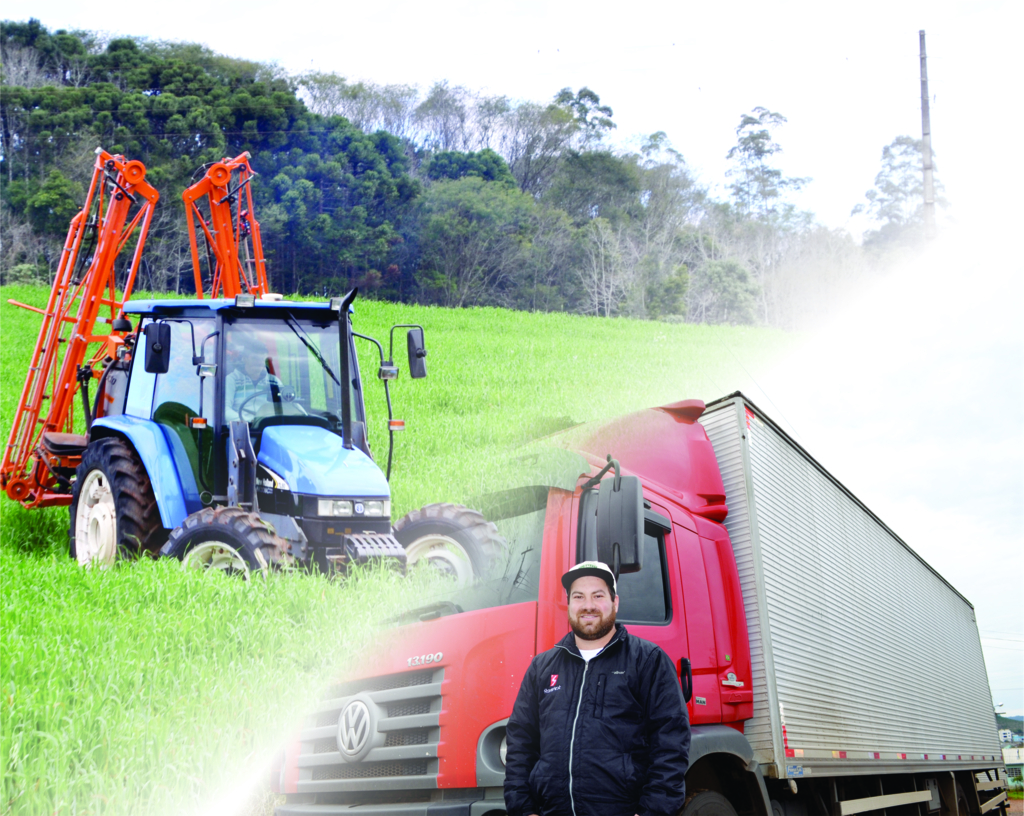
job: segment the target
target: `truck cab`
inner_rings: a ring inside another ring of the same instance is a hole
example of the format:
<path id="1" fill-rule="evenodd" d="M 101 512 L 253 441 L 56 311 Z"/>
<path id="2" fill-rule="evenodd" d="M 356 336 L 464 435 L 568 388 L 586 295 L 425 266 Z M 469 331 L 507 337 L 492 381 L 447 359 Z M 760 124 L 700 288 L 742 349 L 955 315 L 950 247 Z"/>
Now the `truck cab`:
<path id="1" fill-rule="evenodd" d="M 642 413 L 570 442 L 579 456 L 579 478 L 560 486 L 530 486 L 485 499 L 484 515 L 494 521 L 509 546 L 500 566 L 485 580 L 408 613 L 405 625 L 389 632 L 386 647 L 365 659 L 363 675 L 337 684 L 286 753 L 274 784 L 288 798 L 278 814 L 359 812 L 363 806 L 387 813 L 503 813 L 504 727 L 532 656 L 551 647 L 569 631 L 567 599 L 559 578 L 572 564 L 595 557 L 596 491 L 586 489 L 587 478 L 600 471 L 608 451 L 620 457 L 621 473 L 642 477 L 643 523 L 641 569 L 619 575 L 619 619 L 631 632 L 661 645 L 677 667 L 693 728 L 692 766 L 705 754 L 716 756 L 705 773 L 739 776 L 749 758 L 741 734 L 752 707 L 749 649 L 738 573 L 724 526 L 724 496 L 713 452 L 698 418 L 702 404 L 693 402 Z"/>

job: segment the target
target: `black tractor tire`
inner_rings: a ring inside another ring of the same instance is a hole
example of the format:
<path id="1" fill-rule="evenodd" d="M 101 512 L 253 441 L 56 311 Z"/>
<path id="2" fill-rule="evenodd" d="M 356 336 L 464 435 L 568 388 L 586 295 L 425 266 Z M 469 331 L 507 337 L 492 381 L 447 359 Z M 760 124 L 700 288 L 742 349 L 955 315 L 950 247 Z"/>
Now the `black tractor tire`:
<path id="1" fill-rule="evenodd" d="M 77 469 L 69 511 L 70 517 L 70 556 L 83 565 L 109 566 L 118 558 L 136 558 L 144 554 L 155 555 L 166 537 L 150 479 L 135 450 L 120 437 L 106 437 L 87 445 Z"/>
<path id="2" fill-rule="evenodd" d="M 730 801 L 723 795 L 715 791 L 704 790 L 695 793 L 687 799 L 680 816 L 737 816 L 737 811 Z"/>
<path id="3" fill-rule="evenodd" d="M 255 514 L 238 507 L 207 507 L 187 517 L 180 526 L 172 531 L 166 544 L 161 551 L 163 555 L 178 558 L 187 567 L 241 574 L 247 581 L 252 573 L 259 573 L 269 568 L 290 567 L 293 562 L 288 542 L 276 535 L 272 527 Z"/>
<path id="4" fill-rule="evenodd" d="M 447 503 L 431 504 L 410 512 L 393 525 L 393 534 L 406 550 L 409 566 L 423 560 L 450 576 L 462 585 L 487 575 L 495 565 L 501 563 L 509 547 L 495 525 L 478 512 L 461 505 Z"/>

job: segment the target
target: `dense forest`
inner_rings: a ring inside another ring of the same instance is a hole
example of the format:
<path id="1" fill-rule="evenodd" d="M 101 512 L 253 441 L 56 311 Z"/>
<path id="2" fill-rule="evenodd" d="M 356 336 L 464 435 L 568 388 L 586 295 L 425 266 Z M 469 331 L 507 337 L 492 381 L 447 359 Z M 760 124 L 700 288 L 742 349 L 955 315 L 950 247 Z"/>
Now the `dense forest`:
<path id="1" fill-rule="evenodd" d="M 796 327 L 841 307 L 845 294 L 893 253 L 911 249 L 922 236 L 920 143 L 903 135 L 884 148 L 876 184 L 859 206 L 877 226 L 859 244 L 845 231 L 826 228 L 786 199 L 810 179 L 787 177 L 775 165 L 786 117 L 761 106 L 739 116 L 725 201 L 712 197 L 662 132 L 651 134 L 634 152 L 613 146 L 614 114 L 594 90 L 562 88 L 547 104 L 484 95 L 442 82 L 424 91 L 412 85 L 374 85 L 320 72 L 290 77 L 275 66 L 220 56 L 201 45 L 105 37 L 84 31 L 49 31 L 37 21 L 0 23 L 0 282 L 47 282 L 56 268 L 70 217 L 82 206 L 97 146 L 144 162 L 161 196 L 136 287 L 189 293 L 193 280 L 182 194 L 208 163 L 248 151 L 258 176 L 253 186 L 272 290 L 287 293 L 340 292 L 356 284 L 369 297 L 452 306 L 478 305 L 682 321 Z"/>

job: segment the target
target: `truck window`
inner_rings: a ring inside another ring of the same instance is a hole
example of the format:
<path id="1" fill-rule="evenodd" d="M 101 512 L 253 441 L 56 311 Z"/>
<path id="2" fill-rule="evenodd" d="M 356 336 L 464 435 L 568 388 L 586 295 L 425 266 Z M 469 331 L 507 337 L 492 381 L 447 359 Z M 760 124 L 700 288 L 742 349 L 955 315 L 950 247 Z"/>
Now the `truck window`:
<path id="1" fill-rule="evenodd" d="M 671 608 L 668 600 L 669 594 L 664 535 L 645 534 L 644 538 L 643 567 L 640 571 L 620 575 L 617 583 L 619 588 L 620 604 L 617 619 L 625 623 L 646 624 L 667 624 L 671 618 Z"/>
<path id="2" fill-rule="evenodd" d="M 645 531 L 642 558 L 643 567 L 639 572 L 620 574 L 617 583 L 619 588 L 620 604 L 617 619 L 625 623 L 646 624 L 665 624 L 671 620 L 670 594 L 664 534 L 656 525 L 648 522 Z M 580 522 L 582 526 L 577 551 L 577 563 L 586 560 L 597 560 L 596 523 L 597 491 L 584 492 L 581 501 Z"/>

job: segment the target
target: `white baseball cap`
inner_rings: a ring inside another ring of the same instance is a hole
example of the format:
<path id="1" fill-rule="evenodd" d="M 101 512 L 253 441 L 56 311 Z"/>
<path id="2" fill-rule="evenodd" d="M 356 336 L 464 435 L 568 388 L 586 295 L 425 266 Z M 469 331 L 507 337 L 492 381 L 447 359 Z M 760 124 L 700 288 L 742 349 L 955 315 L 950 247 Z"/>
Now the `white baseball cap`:
<path id="1" fill-rule="evenodd" d="M 602 578 L 608 585 L 611 590 L 613 598 L 617 593 L 616 579 L 613 572 L 605 563 L 597 561 L 585 561 L 577 564 L 564 574 L 561 580 L 566 592 L 570 591 L 572 583 L 580 577 L 591 576 Z"/>

